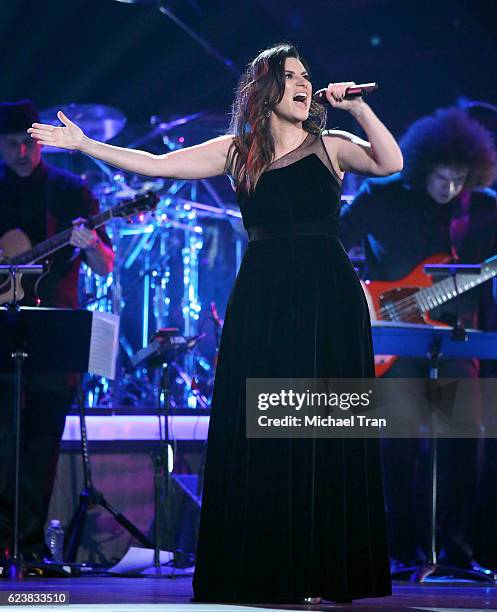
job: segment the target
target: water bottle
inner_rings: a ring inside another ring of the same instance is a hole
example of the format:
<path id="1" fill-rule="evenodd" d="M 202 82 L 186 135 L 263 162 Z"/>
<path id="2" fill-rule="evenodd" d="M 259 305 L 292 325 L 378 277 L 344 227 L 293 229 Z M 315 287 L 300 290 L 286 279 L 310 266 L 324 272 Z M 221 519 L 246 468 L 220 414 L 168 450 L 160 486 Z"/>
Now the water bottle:
<path id="1" fill-rule="evenodd" d="M 64 534 L 64 532 L 61 526 L 60 520 L 52 519 L 47 527 L 45 537 L 46 546 L 50 549 L 54 561 L 59 562 L 63 562 Z"/>

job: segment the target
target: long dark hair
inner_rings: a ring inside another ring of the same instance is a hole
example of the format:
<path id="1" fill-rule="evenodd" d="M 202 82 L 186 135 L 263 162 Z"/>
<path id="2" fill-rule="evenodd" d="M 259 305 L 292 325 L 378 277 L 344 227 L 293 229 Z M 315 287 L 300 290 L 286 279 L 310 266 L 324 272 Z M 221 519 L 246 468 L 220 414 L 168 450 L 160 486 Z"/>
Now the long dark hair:
<path id="1" fill-rule="evenodd" d="M 410 126 L 400 143 L 404 159 L 404 167 L 402 174 L 405 181 L 417 189 L 424 189 L 428 176 L 437 164 L 469 169 L 464 187 L 471 189 L 490 185 L 496 177 L 497 169 L 497 152 L 490 133 L 480 124 L 468 116 L 464 110 L 456 108 L 438 109 L 433 115 L 421 118 Z"/>
<path id="2" fill-rule="evenodd" d="M 279 103 L 283 97 L 285 88 L 284 64 L 286 58 L 292 57 L 300 60 L 308 72 L 308 65 L 299 55 L 297 48 L 292 44 L 280 43 L 264 50 L 248 65 L 238 84 L 232 109 L 232 115 L 229 132 L 234 135 L 234 140 L 228 156 L 227 169 L 233 178 L 236 189 L 249 193 L 253 191 L 261 175 L 268 167 L 273 159 L 275 150 L 274 141 L 270 129 L 269 114 Z M 302 125 L 307 132 L 319 134 L 326 124 L 326 108 L 312 100 L 308 118 Z"/>

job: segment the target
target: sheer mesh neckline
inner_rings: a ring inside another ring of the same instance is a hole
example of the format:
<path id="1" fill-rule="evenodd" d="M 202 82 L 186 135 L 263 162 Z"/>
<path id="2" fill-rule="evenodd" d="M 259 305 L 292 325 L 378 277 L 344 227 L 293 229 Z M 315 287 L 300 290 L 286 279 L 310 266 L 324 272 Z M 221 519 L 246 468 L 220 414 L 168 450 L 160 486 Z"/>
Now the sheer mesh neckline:
<path id="1" fill-rule="evenodd" d="M 312 133 L 308 132 L 305 137 L 299 145 L 290 151 L 284 154 L 275 160 L 270 164 L 270 168 L 271 167 L 279 162 L 288 156 L 296 152 L 297 151 L 304 145 L 311 135 L 311 134 Z"/>
<path id="2" fill-rule="evenodd" d="M 322 136 L 310 133 L 309 132 L 300 145 L 291 151 L 285 154 L 270 164 L 266 172 L 270 172 L 290 165 L 310 155 L 315 154 L 328 169 L 341 185 L 342 182 L 329 157 L 328 153 L 322 140 Z"/>

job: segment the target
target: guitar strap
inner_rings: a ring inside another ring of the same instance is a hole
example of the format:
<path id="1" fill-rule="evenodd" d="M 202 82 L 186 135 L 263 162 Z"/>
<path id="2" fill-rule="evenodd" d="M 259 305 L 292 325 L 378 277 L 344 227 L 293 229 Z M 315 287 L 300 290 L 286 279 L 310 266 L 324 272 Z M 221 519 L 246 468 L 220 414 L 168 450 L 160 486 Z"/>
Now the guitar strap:
<path id="1" fill-rule="evenodd" d="M 53 212 L 55 208 L 55 200 L 54 181 L 49 181 L 49 175 L 47 172 L 46 183 L 46 222 L 47 238 L 49 238 L 56 234 L 58 229 L 57 224 L 56 218 Z"/>
<path id="2" fill-rule="evenodd" d="M 61 215 L 57 216 L 57 212 L 60 212 L 59 203 L 55 187 L 56 183 L 54 180 L 50 181 L 50 172 L 48 169 L 46 180 L 45 196 L 46 206 L 46 225 L 47 239 L 53 236 L 64 229 L 64 220 L 62 220 L 62 227 L 60 227 L 61 223 Z M 68 267 L 79 254 L 79 252 L 76 248 L 70 259 L 66 262 Z M 55 254 L 51 254 L 47 259 L 51 262 L 53 261 Z"/>

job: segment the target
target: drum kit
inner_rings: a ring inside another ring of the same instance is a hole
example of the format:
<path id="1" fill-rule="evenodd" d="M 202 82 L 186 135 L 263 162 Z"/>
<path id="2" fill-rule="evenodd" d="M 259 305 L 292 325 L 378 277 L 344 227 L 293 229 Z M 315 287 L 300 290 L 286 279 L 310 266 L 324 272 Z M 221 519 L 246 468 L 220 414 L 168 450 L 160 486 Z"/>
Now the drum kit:
<path id="1" fill-rule="evenodd" d="M 212 385 L 216 350 L 216 324 L 211 315 L 211 303 L 224 305 L 241 260 L 245 240 L 240 213 L 235 205 L 226 205 L 227 198 L 233 200 L 232 192 L 223 193 L 227 186 L 214 180 L 195 181 L 152 179 L 118 171 L 108 165 L 75 152 L 46 147 L 43 151 L 52 163 L 80 175 L 84 179 L 103 210 L 148 191 L 154 191 L 160 199 L 156 210 L 131 219 L 114 219 L 105 227 L 113 242 L 116 259 L 113 273 L 101 278 L 83 264 L 80 276 L 80 305 L 85 308 L 115 313 L 121 317 L 119 376 L 112 385 L 104 379 L 92 379 L 86 382 L 85 393 L 89 406 L 131 405 L 139 407 L 153 406 L 158 401 L 156 381 L 145 366 L 133 367 L 133 355 L 148 345 L 157 330 L 174 327 L 184 337 L 202 336 L 194 350 L 183 355 L 175 365 L 177 394 L 171 400 L 178 407 L 194 407 L 208 405 Z M 105 142 L 119 137 L 119 144 L 131 148 L 144 148 L 150 151 L 164 153 L 214 137 L 226 131 L 227 118 L 198 113 L 165 121 L 153 116 L 146 127 L 128 129 L 126 118 L 118 109 L 96 104 L 70 104 L 41 111 L 41 122 L 58 125 L 57 111 L 61 110 L 81 127 L 89 137 Z"/>

